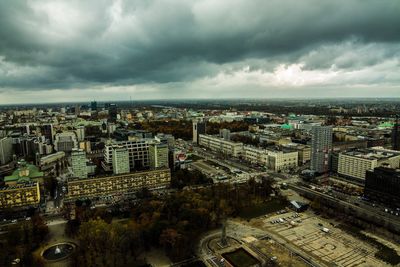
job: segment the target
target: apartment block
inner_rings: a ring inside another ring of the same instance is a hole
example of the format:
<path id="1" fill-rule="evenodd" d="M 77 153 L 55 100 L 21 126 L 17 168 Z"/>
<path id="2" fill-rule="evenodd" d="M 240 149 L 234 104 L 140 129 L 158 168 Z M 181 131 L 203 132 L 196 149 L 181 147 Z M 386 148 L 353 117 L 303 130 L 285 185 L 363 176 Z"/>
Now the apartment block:
<path id="1" fill-rule="evenodd" d="M 164 188 L 169 186 L 171 178 L 170 170 L 166 168 L 165 169 L 161 169 L 141 172 L 92 178 L 82 179 L 70 178 L 67 183 L 68 191 L 67 200 L 70 201 L 77 199 L 87 198 L 91 198 L 116 195 L 128 195 L 136 193 L 139 190 L 143 188 L 153 189 Z"/>
<path id="2" fill-rule="evenodd" d="M 7 185 L 0 188 L 0 209 L 9 208 L 24 207 L 31 206 L 35 206 L 39 205 L 40 201 L 40 197 L 39 182 L 28 182 L 14 185 Z"/>
<path id="3" fill-rule="evenodd" d="M 107 171 L 113 171 L 112 161 L 113 163 L 112 156 L 113 147 L 117 145 L 118 146 L 122 146 L 128 150 L 129 158 L 129 165 L 131 171 L 138 169 L 148 168 L 150 163 L 149 160 L 149 139 L 135 139 L 137 140 L 121 141 L 111 141 L 106 144 L 104 150 L 104 160 L 102 163 L 102 167 Z"/>
<path id="4" fill-rule="evenodd" d="M 393 168 L 398 168 L 400 160 L 400 153 L 396 151 L 392 150 L 388 150 L 381 148 L 375 148 L 352 151 L 341 153 L 339 154 L 338 165 L 338 173 L 344 176 L 348 176 L 354 178 L 362 179 L 364 180 L 366 176 L 366 172 L 380 166 L 387 166 Z"/>
<path id="5" fill-rule="evenodd" d="M 313 126 L 311 130 L 312 137 L 311 156 L 311 169 L 319 173 L 324 173 L 329 171 L 329 158 L 331 153 L 332 145 L 332 127 L 328 126 Z"/>
<path id="6" fill-rule="evenodd" d="M 129 158 L 129 154 L 128 149 L 122 146 L 114 146 L 112 150 L 112 159 L 113 173 L 116 174 L 120 174 L 129 173 L 130 171 Z"/>
<path id="7" fill-rule="evenodd" d="M 239 157 L 243 152 L 243 143 L 229 141 L 222 138 L 217 137 L 213 136 L 200 134 L 199 137 L 199 145 L 208 148 L 213 151 L 215 152 L 219 152 L 223 154 L 228 156 Z"/>
<path id="8" fill-rule="evenodd" d="M 77 150 L 73 150 L 71 154 L 71 161 L 72 171 L 76 177 L 81 178 L 87 178 L 88 174 L 86 162 L 86 153 L 85 151 L 76 149 Z"/>
<path id="9" fill-rule="evenodd" d="M 169 166 L 168 155 L 169 151 L 167 143 L 153 143 L 149 145 L 149 154 L 150 168 L 153 169 L 161 168 L 165 168 Z"/>
<path id="10" fill-rule="evenodd" d="M 264 166 L 271 170 L 278 171 L 288 170 L 294 168 L 298 167 L 298 152 L 287 149 L 274 150 L 258 148 L 249 146 L 244 146 L 242 156 L 246 161 Z"/>

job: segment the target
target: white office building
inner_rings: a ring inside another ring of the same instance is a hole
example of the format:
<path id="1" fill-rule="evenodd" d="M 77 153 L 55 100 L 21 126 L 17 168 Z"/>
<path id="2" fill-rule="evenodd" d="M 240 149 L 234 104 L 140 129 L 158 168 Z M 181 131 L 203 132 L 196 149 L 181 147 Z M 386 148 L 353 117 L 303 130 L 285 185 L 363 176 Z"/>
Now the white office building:
<path id="1" fill-rule="evenodd" d="M 168 144 L 164 143 L 158 143 L 154 142 L 149 145 L 149 158 L 150 168 L 154 169 L 161 168 L 167 168 L 169 167 L 168 156 L 169 149 L 168 148 Z"/>
<path id="2" fill-rule="evenodd" d="M 116 174 L 123 174 L 128 173 L 130 172 L 129 157 L 129 153 L 126 147 L 122 146 L 114 146 L 112 149 L 112 161 L 113 173 Z"/>
<path id="3" fill-rule="evenodd" d="M 135 139 L 137 140 L 121 141 L 114 141 L 110 140 L 105 146 L 104 151 L 104 160 L 102 164 L 103 169 L 107 171 L 112 171 L 112 150 L 115 145 L 124 147 L 128 150 L 129 156 L 129 162 L 130 170 L 148 168 L 149 166 L 149 141 L 152 141 L 152 139 L 148 140 L 149 139 Z"/>
<path id="4" fill-rule="evenodd" d="M 88 177 L 88 173 L 86 161 L 86 151 L 76 149 L 72 151 L 71 156 L 71 161 L 72 171 L 75 177 L 77 177 L 83 179 Z"/>
<path id="5" fill-rule="evenodd" d="M 85 127 L 83 126 L 79 126 L 78 128 L 77 126 L 76 133 L 78 142 L 83 141 L 85 138 Z"/>

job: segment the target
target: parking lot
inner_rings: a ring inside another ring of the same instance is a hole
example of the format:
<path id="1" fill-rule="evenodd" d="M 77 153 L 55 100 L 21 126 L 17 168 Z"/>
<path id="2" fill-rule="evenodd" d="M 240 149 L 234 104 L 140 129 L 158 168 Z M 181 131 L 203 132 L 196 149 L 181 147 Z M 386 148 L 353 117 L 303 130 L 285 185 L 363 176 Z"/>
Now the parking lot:
<path id="1" fill-rule="evenodd" d="M 334 263 L 340 266 L 350 267 L 351 266 L 390 266 L 375 258 L 374 255 L 377 250 L 376 248 L 355 238 L 336 227 L 335 222 L 318 217 L 313 213 L 308 211 L 304 213 L 289 212 L 282 214 L 275 214 L 259 219 L 258 224 L 267 230 L 275 233 L 282 237 L 289 242 L 297 246 L 307 252 L 319 258 L 327 263 Z"/>

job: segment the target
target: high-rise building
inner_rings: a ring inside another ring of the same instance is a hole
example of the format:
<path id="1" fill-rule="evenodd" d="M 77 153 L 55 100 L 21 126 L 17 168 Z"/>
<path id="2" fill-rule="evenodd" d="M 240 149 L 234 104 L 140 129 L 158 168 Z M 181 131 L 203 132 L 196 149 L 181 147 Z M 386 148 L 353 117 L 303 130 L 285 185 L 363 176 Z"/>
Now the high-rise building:
<path id="1" fill-rule="evenodd" d="M 76 149 L 77 150 L 73 150 L 71 154 L 71 161 L 72 171 L 76 177 L 83 179 L 83 178 L 87 178 L 88 176 L 86 161 L 86 153 L 85 151 Z"/>
<path id="2" fill-rule="evenodd" d="M 123 174 L 128 173 L 130 172 L 129 157 L 129 153 L 126 147 L 120 146 L 116 146 L 112 147 L 112 159 L 113 173 L 116 174 Z"/>
<path id="3" fill-rule="evenodd" d="M 193 143 L 199 143 L 199 135 L 202 134 L 204 135 L 206 132 L 206 125 L 205 121 L 193 121 Z"/>
<path id="4" fill-rule="evenodd" d="M 114 122 L 118 121 L 117 120 L 118 111 L 117 110 L 117 105 L 115 104 L 109 104 L 108 108 L 109 116 L 109 121 Z"/>
<path id="5" fill-rule="evenodd" d="M 91 110 L 93 111 L 97 111 L 97 102 L 96 101 L 92 101 L 91 104 Z"/>
<path id="6" fill-rule="evenodd" d="M 315 171 L 318 173 L 324 173 L 329 171 L 329 157 L 331 152 L 332 146 L 332 126 L 313 126 L 311 130 L 312 137 L 311 156 L 311 170 Z"/>
<path id="7" fill-rule="evenodd" d="M 75 106 L 75 115 L 78 116 L 79 116 L 80 112 L 80 105 L 78 104 L 76 105 Z"/>
<path id="8" fill-rule="evenodd" d="M 12 142 L 14 140 L 10 137 L 5 137 L 0 139 L 0 165 L 4 165 L 8 163 L 12 160 L 13 156 L 13 149 Z"/>
<path id="9" fill-rule="evenodd" d="M 128 150 L 129 154 L 129 164 L 131 170 L 149 168 L 149 143 L 147 139 L 138 139 L 136 140 L 123 141 L 115 142 L 109 142 L 105 145 L 104 152 L 104 161 L 102 162 L 102 166 L 105 171 L 112 171 L 112 148 L 116 145 L 123 146 Z"/>
<path id="10" fill-rule="evenodd" d="M 44 137 L 51 142 L 53 142 L 54 136 L 53 125 L 51 124 L 44 124 L 39 126 L 38 126 L 40 133 L 42 136 L 46 136 Z"/>
<path id="11" fill-rule="evenodd" d="M 80 126 L 76 128 L 76 131 L 77 139 L 79 142 L 84 140 L 85 138 L 85 128 L 84 126 Z"/>
<path id="12" fill-rule="evenodd" d="M 153 143 L 149 145 L 149 156 L 150 168 L 155 169 L 160 168 L 164 168 L 162 167 L 168 168 L 169 165 L 168 160 L 168 152 L 169 152 L 168 148 L 168 144 L 164 143 Z"/>
<path id="13" fill-rule="evenodd" d="M 400 125 L 399 118 L 397 115 L 396 120 L 396 121 L 392 130 L 392 149 L 395 150 L 400 150 Z"/>

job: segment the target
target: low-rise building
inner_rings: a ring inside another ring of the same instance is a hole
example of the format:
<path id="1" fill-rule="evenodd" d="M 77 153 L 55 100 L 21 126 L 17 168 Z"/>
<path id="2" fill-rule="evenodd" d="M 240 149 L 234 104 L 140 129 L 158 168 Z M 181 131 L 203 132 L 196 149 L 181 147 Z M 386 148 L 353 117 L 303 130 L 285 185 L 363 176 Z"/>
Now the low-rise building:
<path id="1" fill-rule="evenodd" d="M 143 188 L 153 189 L 164 188 L 169 186 L 171 178 L 170 169 L 159 169 L 157 170 L 147 171 L 101 177 L 83 179 L 69 178 L 67 184 L 68 190 L 67 201 L 78 199 L 101 197 L 116 195 L 128 195 L 136 193 L 139 190 Z"/>
<path id="2" fill-rule="evenodd" d="M 35 207 L 40 204 L 40 197 L 39 182 L 28 182 L 12 185 L 6 185 L 0 188 L 0 209 L 9 208 L 15 208 L 32 206 Z"/>
<path id="3" fill-rule="evenodd" d="M 215 152 L 219 152 L 227 156 L 239 157 L 243 152 L 243 143 L 229 141 L 219 137 L 208 135 L 199 134 L 199 145 L 208 148 L 213 151 Z"/>
<path id="4" fill-rule="evenodd" d="M 298 152 L 288 149 L 277 149 L 273 150 L 253 147 L 249 146 L 244 146 L 242 155 L 243 159 L 254 164 L 258 164 L 264 166 L 270 170 L 279 171 L 287 170 L 298 167 Z"/>
<path id="5" fill-rule="evenodd" d="M 299 152 L 298 153 L 298 164 L 301 165 L 306 163 L 310 161 L 311 159 L 311 146 L 297 143 L 289 143 L 282 146 L 284 147 L 291 150 Z"/>
<path id="6" fill-rule="evenodd" d="M 283 149 L 281 150 L 269 150 L 268 153 L 268 163 L 267 165 L 268 169 L 276 171 L 282 171 L 287 170 L 298 167 L 298 152 L 296 151 L 292 151 Z"/>
<path id="7" fill-rule="evenodd" d="M 13 185 L 32 182 L 30 181 L 41 183 L 43 182 L 44 174 L 44 173 L 39 170 L 35 165 L 29 164 L 23 160 L 18 164 L 18 169 L 14 170 L 12 174 L 4 177 L 4 181 L 6 185 L 15 186 Z"/>
<path id="8" fill-rule="evenodd" d="M 33 206 L 37 206 L 40 202 L 40 185 L 43 181 L 43 172 L 40 172 L 38 168 L 34 165 L 28 164 L 24 161 L 20 161 L 17 169 L 9 176 L 4 177 L 5 186 L 0 187 L 0 208 L 17 208 Z"/>

